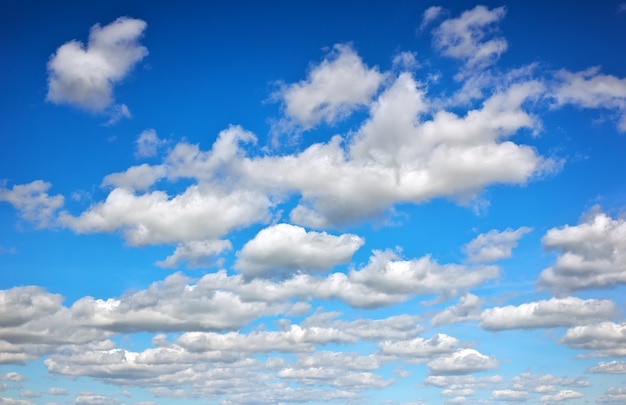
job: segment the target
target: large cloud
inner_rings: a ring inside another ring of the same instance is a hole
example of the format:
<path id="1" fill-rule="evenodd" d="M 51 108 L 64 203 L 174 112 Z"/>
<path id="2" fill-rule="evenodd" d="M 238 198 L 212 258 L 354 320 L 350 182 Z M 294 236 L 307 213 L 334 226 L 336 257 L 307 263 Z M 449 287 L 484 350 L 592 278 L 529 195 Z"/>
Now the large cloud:
<path id="1" fill-rule="evenodd" d="M 617 310 L 613 302 L 608 300 L 592 299 L 585 300 L 575 297 L 568 297 L 563 299 L 553 298 L 549 300 L 537 301 L 514 306 L 496 307 L 484 310 L 480 317 L 480 325 L 487 330 L 523 329 L 561 327 L 566 326 L 573 326 L 611 318 L 617 315 Z"/>
<path id="2" fill-rule="evenodd" d="M 546 248 L 560 251 L 555 264 L 542 272 L 538 281 L 539 285 L 560 293 L 593 288 L 607 288 L 626 283 L 626 221 L 622 219 L 613 219 L 601 212 L 594 212 L 585 221 L 578 225 L 550 229 L 543 238 L 543 242 Z"/>
<path id="3" fill-rule="evenodd" d="M 349 262 L 356 250 L 363 245 L 364 240 L 356 235 L 348 234 L 337 236 L 331 235 L 325 232 L 308 232 L 303 228 L 288 224 L 277 224 L 262 230 L 251 240 L 246 243 L 241 251 L 236 254 L 238 258 L 234 267 L 249 277 L 279 274 L 286 271 L 288 274 L 295 271 L 329 270 L 335 265 Z"/>
<path id="4" fill-rule="evenodd" d="M 48 83 L 49 87 L 47 99 L 55 103 L 67 103 L 92 111 L 103 111 L 113 103 L 113 86 L 127 75 L 136 63 L 148 54 L 147 49 L 138 43 L 139 39 L 147 25 L 143 20 L 122 17 L 103 27 L 96 25 L 91 28 L 87 47 L 77 41 L 68 42 L 59 47 L 48 63 Z"/>

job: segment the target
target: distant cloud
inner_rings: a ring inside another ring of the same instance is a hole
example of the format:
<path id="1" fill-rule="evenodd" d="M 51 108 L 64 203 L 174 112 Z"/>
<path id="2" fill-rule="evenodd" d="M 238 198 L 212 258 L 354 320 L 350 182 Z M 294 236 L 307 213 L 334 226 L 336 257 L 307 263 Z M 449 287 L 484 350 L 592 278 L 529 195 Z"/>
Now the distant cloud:
<path id="1" fill-rule="evenodd" d="M 464 250 L 468 256 L 467 260 L 470 262 L 480 262 L 484 263 L 496 261 L 511 257 L 513 248 L 517 247 L 517 241 L 524 235 L 530 232 L 532 228 L 522 227 L 516 230 L 508 229 L 501 232 L 496 230 L 492 230 L 486 233 L 479 235 L 464 247 Z"/>
<path id="2" fill-rule="evenodd" d="M 619 361 L 616 360 L 612 361 L 601 362 L 594 366 L 586 370 L 589 373 L 612 374 L 626 374 L 626 361 Z"/>
<path id="3" fill-rule="evenodd" d="M 450 354 L 439 357 L 427 363 L 430 375 L 460 375 L 489 370 L 498 366 L 498 361 L 495 359 L 481 353 L 474 349 L 464 348 Z"/>
<path id="4" fill-rule="evenodd" d="M 166 143 L 166 141 L 158 138 L 156 131 L 153 129 L 147 129 L 142 132 L 138 137 L 136 141 L 136 146 L 135 157 L 140 158 L 153 157 L 157 155 L 158 149 Z"/>
<path id="5" fill-rule="evenodd" d="M 619 4 L 618 7 L 618 11 L 619 13 L 626 12 L 626 2 Z"/>
<path id="6" fill-rule="evenodd" d="M 139 44 L 139 39 L 147 25 L 144 21 L 126 17 L 122 17 L 103 27 L 96 25 L 91 28 L 88 42 L 86 48 L 81 42 L 74 40 L 66 43 L 57 49 L 48 62 L 48 88 L 47 100 L 56 103 L 67 103 L 90 111 L 101 112 L 108 108 L 113 102 L 113 86 L 127 75 L 136 63 L 145 57 L 148 53 L 147 49 Z M 114 122 L 116 117 L 123 117 L 129 114 L 126 106 L 122 104 L 114 108 L 112 112 Z"/>
<path id="7" fill-rule="evenodd" d="M 492 27 L 504 18 L 506 11 L 506 7 L 500 7 L 490 10 L 484 6 L 477 6 L 473 9 L 463 12 L 460 17 L 446 20 L 433 30 L 433 46 L 445 56 L 463 61 L 466 65 L 466 69 L 470 70 L 483 68 L 493 64 L 508 47 L 507 41 L 502 37 L 495 37 L 485 41 L 485 37 L 492 31 Z"/>
<path id="8" fill-rule="evenodd" d="M 439 6 L 432 6 L 430 7 L 424 11 L 423 16 L 422 22 L 420 26 L 420 30 L 424 30 L 427 26 L 444 12 L 443 8 Z"/>
<path id="9" fill-rule="evenodd" d="M 52 185 L 39 179 L 30 183 L 21 185 L 15 185 L 10 189 L 5 188 L 0 186 L 0 201 L 6 201 L 15 207 L 23 218 L 34 223 L 39 227 L 47 227 L 53 225 L 57 210 L 63 206 L 65 198 L 61 195 L 49 196 L 47 191 Z"/>

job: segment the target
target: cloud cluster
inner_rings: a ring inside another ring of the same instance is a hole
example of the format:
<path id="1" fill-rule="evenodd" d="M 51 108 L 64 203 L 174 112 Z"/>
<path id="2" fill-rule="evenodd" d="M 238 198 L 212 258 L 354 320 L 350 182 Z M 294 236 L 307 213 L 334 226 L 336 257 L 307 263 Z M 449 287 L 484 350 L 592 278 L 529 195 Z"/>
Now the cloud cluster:
<path id="1" fill-rule="evenodd" d="M 524 235 L 530 232 L 532 228 L 526 227 L 521 227 L 516 230 L 508 229 L 501 232 L 496 230 L 492 230 L 486 233 L 479 235 L 465 246 L 464 250 L 468 257 L 467 260 L 470 262 L 481 262 L 483 263 L 496 261 L 511 257 L 513 248 L 517 247 L 517 241 Z"/>
<path id="2" fill-rule="evenodd" d="M 71 104 L 87 110 L 98 112 L 103 111 L 113 103 L 113 86 L 127 75 L 136 63 L 147 55 L 147 49 L 139 44 L 139 40 L 147 25 L 144 21 L 125 17 L 121 17 L 113 22 L 103 27 L 96 25 L 91 28 L 88 42 L 86 47 L 78 41 L 70 41 L 59 47 L 48 63 L 48 91 L 47 98 L 50 102 Z"/>
<path id="3" fill-rule="evenodd" d="M 543 238 L 544 247 L 551 250 L 557 250 L 559 254 L 555 264 L 542 272 L 538 281 L 539 285 L 560 293 L 589 289 L 608 288 L 626 283 L 626 221 L 622 219 L 614 219 L 602 212 L 592 212 L 586 220 L 578 225 L 550 229 Z"/>

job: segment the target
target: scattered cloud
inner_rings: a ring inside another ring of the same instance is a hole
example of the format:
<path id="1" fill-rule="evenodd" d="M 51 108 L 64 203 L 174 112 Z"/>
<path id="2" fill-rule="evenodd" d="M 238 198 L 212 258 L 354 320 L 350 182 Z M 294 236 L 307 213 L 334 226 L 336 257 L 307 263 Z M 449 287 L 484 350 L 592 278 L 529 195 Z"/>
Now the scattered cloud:
<path id="1" fill-rule="evenodd" d="M 0 201 L 5 201 L 11 204 L 14 208 L 18 210 L 23 218 L 34 223 L 40 228 L 47 227 L 53 225 L 56 212 L 64 205 L 64 197 L 61 195 L 50 196 L 46 193 L 52 185 L 39 179 L 30 183 L 21 185 L 14 185 L 10 190 L 4 187 L 0 187 Z"/>
<path id="2" fill-rule="evenodd" d="M 187 268 L 207 267 L 212 264 L 211 258 L 216 256 L 225 251 L 233 249 L 230 241 L 226 240 L 205 240 L 203 241 L 195 241 L 183 242 L 178 245 L 172 255 L 168 256 L 165 260 L 156 262 L 157 266 L 165 268 L 175 268 L 183 262 L 187 262 Z"/>
<path id="3" fill-rule="evenodd" d="M 147 49 L 139 44 L 139 40 L 147 25 L 144 21 L 126 17 L 122 17 L 103 27 L 96 25 L 91 28 L 88 42 L 86 48 L 81 42 L 73 40 L 62 45 L 51 57 L 48 63 L 48 88 L 47 100 L 56 103 L 67 103 L 91 111 L 102 112 L 113 103 L 113 86 L 126 77 L 135 64 L 144 58 L 148 53 Z M 126 105 L 121 105 L 114 108 L 114 114 L 120 114 L 124 117 L 124 111 L 128 111 Z"/>
<path id="4" fill-rule="evenodd" d="M 311 69 L 306 80 L 288 85 L 283 85 L 281 89 L 274 94 L 275 98 L 282 101 L 284 108 L 284 112 L 288 122 L 282 125 L 297 125 L 306 130 L 311 128 L 322 122 L 331 124 L 347 116 L 357 108 L 368 105 L 372 97 L 378 89 L 385 77 L 375 68 L 368 68 L 350 45 L 344 44 L 337 44 L 321 63 Z"/>
<path id="5" fill-rule="evenodd" d="M 501 390 L 495 390 L 493 391 L 490 399 L 496 401 L 507 401 L 507 402 L 511 401 L 515 402 L 516 401 L 527 401 L 529 398 L 529 393 L 525 391 L 512 390 L 508 389 Z"/>
<path id="6" fill-rule="evenodd" d="M 596 366 L 590 367 L 587 371 L 588 373 L 609 374 L 626 374 L 626 361 L 619 361 L 615 360 L 613 361 L 599 362 Z"/>
<path id="7" fill-rule="evenodd" d="M 429 370 L 429 374 L 434 375 L 460 375 L 489 370 L 498 366 L 497 360 L 481 353 L 474 349 L 464 348 L 450 354 L 439 357 L 427 363 Z"/>
<path id="8" fill-rule="evenodd" d="M 610 387 L 604 394 L 604 395 L 597 399 L 596 402 L 602 404 L 615 404 L 624 403 L 626 400 L 626 388 Z"/>
<path id="9" fill-rule="evenodd" d="M 616 110 L 618 115 L 618 129 L 623 132 L 626 132 L 626 78 L 621 79 L 612 75 L 599 74 L 600 67 L 593 67 L 586 70 L 574 73 L 566 70 L 561 70 L 556 73 L 557 86 L 553 95 L 558 105 L 572 104 L 584 108 L 599 108 Z"/>
<path id="10" fill-rule="evenodd" d="M 431 319 L 431 325 L 437 326 L 467 321 L 476 320 L 480 319 L 480 307 L 484 304 L 485 300 L 477 296 L 470 293 L 467 293 L 460 297 L 457 303 L 434 315 Z"/>
<path id="11" fill-rule="evenodd" d="M 582 357 L 621 357 L 626 356 L 626 323 L 601 322 L 597 324 L 578 326 L 568 329 L 561 342 L 575 349 L 593 350 L 594 352 L 585 355 Z"/>
<path id="12" fill-rule="evenodd" d="M 579 392 L 571 390 L 562 390 L 554 394 L 545 395 L 541 397 L 541 401 L 550 403 L 559 402 L 566 400 L 583 398 L 581 397 L 585 396 Z"/>
<path id="13" fill-rule="evenodd" d="M 270 276 L 287 272 L 287 274 L 298 271 L 323 271 L 328 270 L 338 264 L 344 264 L 349 262 L 353 255 L 364 243 L 364 239 L 352 234 L 345 234 L 338 236 L 331 235 L 325 232 L 307 231 L 301 227 L 283 223 L 271 226 L 260 231 L 254 238 L 247 242 L 237 254 L 237 261 L 234 267 L 247 277 Z"/>
<path id="14" fill-rule="evenodd" d="M 166 143 L 166 141 L 158 138 L 156 131 L 153 129 L 147 129 L 142 132 L 138 137 L 136 141 L 136 147 L 135 156 L 138 158 L 142 158 L 153 157 L 157 155 L 158 149 Z"/>
<path id="15" fill-rule="evenodd" d="M 507 41 L 502 37 L 495 37 L 485 40 L 495 30 L 494 26 L 502 20 L 506 13 L 506 7 L 500 7 L 490 10 L 484 6 L 477 6 L 473 9 L 463 12 L 459 17 L 445 20 L 439 26 L 433 30 L 433 45 L 442 55 L 463 61 L 466 65 L 465 69 L 469 71 L 486 67 L 496 62 L 502 53 L 506 51 L 508 46 Z"/>
<path id="16" fill-rule="evenodd" d="M 572 326 L 613 318 L 617 315 L 617 309 L 612 301 L 597 299 L 582 300 L 576 297 L 561 298 L 526 303 L 516 306 L 497 307 L 486 309 L 480 316 L 480 326 L 488 330 L 521 329 L 546 328 Z"/>
<path id="17" fill-rule="evenodd" d="M 573 291 L 596 288 L 608 288 L 626 283 L 626 223 L 625 219 L 614 219 L 595 208 L 580 225 L 549 229 L 543 239 L 543 244 L 547 249 L 559 251 L 556 263 L 542 272 L 538 281 L 539 285 L 559 293 L 565 293 Z"/>
<path id="18" fill-rule="evenodd" d="M 439 6 L 432 6 L 424 11 L 420 28 L 421 31 L 425 29 L 431 23 L 445 12 L 443 8 Z"/>
<path id="19" fill-rule="evenodd" d="M 532 229 L 528 227 L 521 227 L 516 230 L 508 229 L 502 232 L 494 230 L 479 235 L 465 246 L 463 250 L 468 256 L 467 260 L 470 262 L 479 262 L 484 263 L 496 261 L 511 257 L 513 248 L 517 247 L 517 243 L 520 238 L 531 231 Z"/>

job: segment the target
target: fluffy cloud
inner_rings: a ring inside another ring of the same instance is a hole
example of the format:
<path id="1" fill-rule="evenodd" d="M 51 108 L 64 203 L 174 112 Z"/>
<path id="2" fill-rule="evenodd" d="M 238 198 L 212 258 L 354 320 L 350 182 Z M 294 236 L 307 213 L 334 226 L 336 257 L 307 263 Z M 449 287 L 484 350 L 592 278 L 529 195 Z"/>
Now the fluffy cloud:
<path id="1" fill-rule="evenodd" d="M 264 276 L 296 271 L 330 270 L 334 265 L 348 263 L 355 251 L 364 244 L 364 239 L 352 234 L 345 234 L 338 236 L 331 235 L 325 232 L 308 232 L 303 228 L 288 224 L 277 224 L 262 230 L 237 253 L 237 261 L 234 266 L 247 277 Z"/>
<path id="2" fill-rule="evenodd" d="M 553 94 L 558 105 L 571 104 L 585 108 L 599 108 L 616 110 L 619 116 L 619 122 L 618 127 L 622 132 L 626 131 L 626 78 L 620 79 L 614 76 L 601 74 L 599 72 L 599 67 L 593 67 L 583 71 L 574 73 L 564 70 L 557 72 L 556 77 L 558 83 L 555 91 Z"/>
<path id="3" fill-rule="evenodd" d="M 608 300 L 592 299 L 585 300 L 575 297 L 568 297 L 561 299 L 557 298 L 527 303 L 516 306 L 495 307 L 483 311 L 480 317 L 480 326 L 488 330 L 547 328 L 579 325 L 614 317 L 617 311 L 613 302 Z"/>
<path id="4" fill-rule="evenodd" d="M 0 201 L 6 201 L 16 208 L 24 219 L 36 223 L 38 227 L 44 227 L 52 225 L 57 210 L 63 206 L 65 198 L 61 195 L 50 196 L 46 193 L 52 185 L 39 179 L 30 183 L 21 185 L 14 185 L 11 190 L 0 186 Z"/>
<path id="5" fill-rule="evenodd" d="M 136 63 L 145 57 L 148 53 L 146 48 L 140 45 L 138 41 L 147 25 L 143 20 L 122 17 L 103 27 L 96 25 L 91 28 L 88 43 L 86 47 L 78 41 L 70 41 L 59 47 L 48 63 L 48 90 L 47 99 L 55 103 L 68 103 L 92 111 L 103 111 L 113 103 L 113 86 L 127 75 Z"/>
<path id="6" fill-rule="evenodd" d="M 59 222 L 78 233 L 110 232 L 122 229 L 127 240 L 134 245 L 155 244 L 218 238 L 234 229 L 254 223 L 266 218 L 270 202 L 265 195 L 247 190 L 229 190 L 203 183 L 187 187 L 184 193 L 171 198 L 165 192 L 159 191 L 138 195 L 128 189 L 118 188 L 112 190 L 105 201 L 93 206 L 76 218 L 65 212 L 60 215 Z"/>
<path id="7" fill-rule="evenodd" d="M 440 16 L 444 11 L 443 7 L 437 6 L 432 6 L 430 7 L 424 11 L 421 24 L 420 29 L 421 30 L 425 29 L 428 25 Z"/>
<path id="8" fill-rule="evenodd" d="M 384 77 L 376 68 L 369 69 L 349 45 L 335 45 L 331 54 L 320 64 L 314 67 L 310 72 L 306 80 L 293 84 L 285 86 L 273 96 L 283 101 L 285 115 L 303 128 L 308 129 L 323 121 L 331 124 L 348 115 L 356 108 L 367 105 L 379 87 Z"/>
<path id="9" fill-rule="evenodd" d="M 588 356 L 593 357 L 605 357 L 626 356 L 626 323 L 619 324 L 611 322 L 602 322 L 596 324 L 576 327 L 568 329 L 561 342 L 573 348 L 577 349 L 596 350 Z"/>
<path id="10" fill-rule="evenodd" d="M 525 401 L 529 398 L 529 394 L 525 391 L 521 391 L 506 389 L 502 390 L 494 390 L 492 393 L 491 400 L 500 401 Z"/>
<path id="11" fill-rule="evenodd" d="M 379 344 L 379 348 L 383 354 L 398 356 L 405 360 L 420 360 L 425 361 L 431 358 L 435 355 L 452 353 L 460 343 L 457 339 L 448 335 L 442 334 L 436 334 L 429 339 L 419 338 L 403 341 L 384 341 Z"/>
<path id="12" fill-rule="evenodd" d="M 429 374 L 434 375 L 459 375 L 472 373 L 492 369 L 498 366 L 498 362 L 493 358 L 482 354 L 474 349 L 464 348 L 450 354 L 442 356 L 428 362 Z"/>
<path id="13" fill-rule="evenodd" d="M 484 300 L 470 293 L 466 293 L 460 297 L 458 303 L 447 308 L 441 312 L 435 315 L 431 319 L 431 323 L 433 326 L 437 326 L 459 322 L 479 319 L 480 315 L 479 308 L 484 304 Z"/>
<path id="14" fill-rule="evenodd" d="M 129 168 L 124 172 L 118 173 L 113 173 L 104 177 L 102 184 L 104 186 L 112 186 L 132 190 L 146 190 L 158 180 L 165 176 L 166 172 L 166 168 L 163 166 L 151 166 L 147 164 L 143 164 L 138 166 L 133 166 Z"/>
<path id="15" fill-rule="evenodd" d="M 558 250 L 559 254 L 555 264 L 542 272 L 538 281 L 539 285 L 561 293 L 592 288 L 607 288 L 626 283 L 626 221 L 622 219 L 612 219 L 604 213 L 595 211 L 585 221 L 578 225 L 550 229 L 543 238 L 543 243 L 547 249 Z"/>
<path id="16" fill-rule="evenodd" d="M 562 390 L 555 394 L 545 395 L 541 397 L 541 402 L 560 402 L 565 400 L 582 398 L 584 395 L 579 392 L 571 390 Z"/>
<path id="17" fill-rule="evenodd" d="M 557 391 L 556 386 L 565 387 L 578 387 L 578 388 L 590 386 L 590 382 L 584 378 L 575 378 L 557 377 L 551 374 L 539 375 L 526 372 L 516 376 L 512 380 L 511 389 L 521 391 L 532 391 L 538 393 L 551 393 Z"/>
<path id="18" fill-rule="evenodd" d="M 586 371 L 590 373 L 611 374 L 626 374 L 626 361 L 620 361 L 614 360 L 616 361 L 601 362 L 590 368 Z"/>
<path id="19" fill-rule="evenodd" d="M 483 262 L 481 263 L 491 262 L 511 257 L 512 249 L 517 246 L 517 242 L 522 236 L 531 231 L 531 228 L 525 227 L 521 227 L 516 230 L 508 229 L 501 231 L 493 230 L 479 235 L 464 247 L 464 251 L 468 256 L 467 260 L 470 262 Z"/>
<path id="20" fill-rule="evenodd" d="M 464 61 L 468 69 L 485 67 L 494 63 L 507 48 L 507 43 L 505 39 L 500 37 L 484 40 L 488 33 L 493 30 L 493 26 L 503 19 L 506 13 L 506 9 L 501 7 L 490 10 L 484 6 L 477 6 L 473 9 L 462 13 L 460 17 L 443 21 L 433 32 L 433 41 L 434 47 L 446 56 Z"/>

